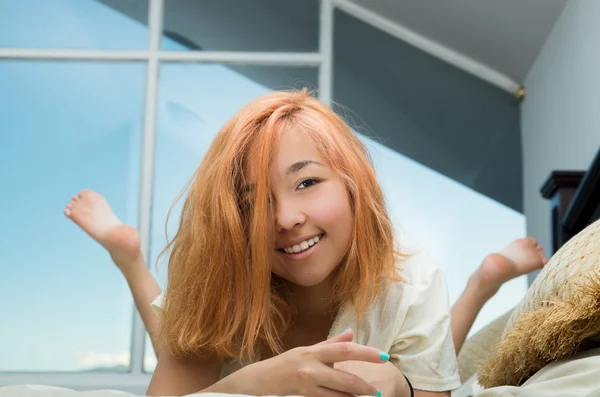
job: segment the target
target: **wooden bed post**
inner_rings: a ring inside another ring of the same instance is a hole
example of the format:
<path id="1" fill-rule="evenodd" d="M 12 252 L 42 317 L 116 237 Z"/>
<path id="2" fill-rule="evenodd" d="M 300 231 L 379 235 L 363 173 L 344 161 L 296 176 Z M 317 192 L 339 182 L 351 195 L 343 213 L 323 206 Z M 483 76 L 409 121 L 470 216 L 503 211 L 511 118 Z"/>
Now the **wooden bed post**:
<path id="1" fill-rule="evenodd" d="M 585 174 L 583 171 L 553 171 L 546 180 L 540 190 L 543 197 L 550 200 L 550 205 L 552 255 L 571 237 L 564 229 L 562 221 L 577 189 Z"/>

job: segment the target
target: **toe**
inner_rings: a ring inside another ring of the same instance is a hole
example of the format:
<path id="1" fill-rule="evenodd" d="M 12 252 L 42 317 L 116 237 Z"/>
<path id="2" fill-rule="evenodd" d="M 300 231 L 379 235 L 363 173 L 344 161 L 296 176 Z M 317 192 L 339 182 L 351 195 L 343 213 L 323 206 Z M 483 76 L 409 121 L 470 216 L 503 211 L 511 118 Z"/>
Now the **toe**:
<path id="1" fill-rule="evenodd" d="M 538 245 L 536 248 L 538 254 L 542 261 L 542 265 L 543 264 L 547 263 L 547 259 L 543 251 L 542 247 Z"/>
<path id="2" fill-rule="evenodd" d="M 93 191 L 88 189 L 83 189 L 85 190 L 80 191 L 78 195 L 80 198 L 84 198 L 84 197 L 92 195 L 94 193 Z"/>

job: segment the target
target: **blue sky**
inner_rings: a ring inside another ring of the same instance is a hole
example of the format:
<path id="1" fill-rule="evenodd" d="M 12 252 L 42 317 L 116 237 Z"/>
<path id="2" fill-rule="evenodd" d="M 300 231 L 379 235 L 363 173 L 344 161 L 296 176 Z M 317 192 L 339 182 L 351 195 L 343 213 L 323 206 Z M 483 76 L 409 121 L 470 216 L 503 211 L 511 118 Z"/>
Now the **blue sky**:
<path id="1" fill-rule="evenodd" d="M 132 301 L 126 284 L 103 249 L 61 214 L 72 195 L 87 187 L 105 195 L 119 217 L 133 226 L 138 223 L 138 211 L 145 74 L 145 63 L 61 62 L 0 61 L 0 157 L 3 163 L 0 181 L 4 194 L 0 195 L 1 250 L 0 304 L 0 371 L 73 371 L 126 362 L 131 340 Z M 451 300 L 455 300 L 471 272 L 487 252 L 497 251 L 514 238 L 524 236 L 525 217 L 365 137 L 370 150 L 396 226 L 426 246 L 448 277 Z M 151 263 L 165 244 L 164 227 L 167 211 L 203 156 L 217 130 L 243 103 L 270 90 L 221 65 L 162 65 L 160 71 Z M 147 44 L 147 27 L 92 0 L 0 0 L 0 47 L 30 46 L 48 48 L 144 49 Z M 526 288 L 523 277 L 506 285 L 478 318 L 476 327 L 486 323 L 516 303 Z M 165 37 L 163 44 L 172 49 L 183 49 Z M 160 265 L 159 278 L 164 284 L 166 268 Z"/>

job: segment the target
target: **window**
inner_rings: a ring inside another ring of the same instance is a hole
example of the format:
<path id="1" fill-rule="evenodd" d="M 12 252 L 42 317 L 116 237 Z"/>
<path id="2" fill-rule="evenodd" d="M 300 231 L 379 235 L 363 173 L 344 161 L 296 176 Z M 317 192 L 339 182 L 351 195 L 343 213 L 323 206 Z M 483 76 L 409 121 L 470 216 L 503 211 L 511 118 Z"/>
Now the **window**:
<path id="1" fill-rule="evenodd" d="M 105 251 L 61 214 L 73 194 L 86 187 L 103 193 L 122 221 L 142 228 L 152 220 L 153 228 L 145 243 L 152 268 L 158 252 L 164 247 L 163 227 L 167 210 L 224 120 L 252 97 L 276 89 L 307 86 L 316 90 L 320 78 L 319 29 L 320 3 L 316 0 L 285 7 L 279 2 L 255 0 L 252 8 L 267 18 L 261 26 L 238 6 L 235 23 L 246 20 L 242 30 L 229 29 L 230 36 L 219 30 L 227 24 L 210 22 L 225 10 L 209 2 L 178 2 L 158 0 L 56 0 L 51 7 L 43 0 L 0 1 L 0 89 L 3 94 L 0 115 L 0 154 L 7 165 L 0 181 L 9 194 L 2 197 L 5 231 L 0 243 L 3 252 L 0 300 L 10 302 L 2 316 L 10 326 L 0 329 L 0 383 L 13 382 L 14 376 L 1 373 L 62 372 L 61 377 L 21 377 L 19 383 L 44 383 L 76 388 L 96 385 L 141 393 L 150 379 L 141 373 L 156 364 L 149 345 L 144 359 L 144 337 L 140 320 L 133 321 L 133 303 L 127 286 Z M 189 31 L 178 21 L 201 5 L 208 18 L 198 31 Z M 165 50 L 196 52 L 205 64 L 191 65 L 177 63 L 197 61 L 188 57 L 165 57 L 156 51 Z M 227 50 L 229 64 L 214 64 L 223 58 L 198 52 L 196 41 L 211 51 Z M 151 67 L 153 55 L 158 55 L 160 75 Z M 247 52 L 236 54 L 240 51 L 272 51 L 261 58 Z M 156 100 L 157 114 L 145 113 Z M 109 373 L 120 373 L 131 378 L 111 377 Z M 265 45 L 265 34 L 271 37 L 271 45 Z M 147 192 L 155 192 L 149 206 Z M 152 90 L 153 81 L 158 82 L 158 90 Z M 175 158 L 179 159 L 176 167 L 169 163 Z M 164 273 L 157 276 L 164 286 Z M 158 32 L 159 42 L 151 40 Z M 163 36 L 159 33 L 164 18 Z M 71 374 L 80 371 L 87 376 Z"/>
<path id="2" fill-rule="evenodd" d="M 125 222 L 137 225 L 145 65 L 107 63 L 0 61 L 0 155 L 3 165 L 0 181 L 4 194 L 0 195 L 2 218 L 0 297 L 3 309 L 0 331 L 0 371 L 92 371 L 109 368 L 115 371 L 128 371 L 131 336 L 132 301 L 127 285 L 105 251 L 63 215 L 63 210 L 73 195 L 85 187 L 102 192 Z"/>

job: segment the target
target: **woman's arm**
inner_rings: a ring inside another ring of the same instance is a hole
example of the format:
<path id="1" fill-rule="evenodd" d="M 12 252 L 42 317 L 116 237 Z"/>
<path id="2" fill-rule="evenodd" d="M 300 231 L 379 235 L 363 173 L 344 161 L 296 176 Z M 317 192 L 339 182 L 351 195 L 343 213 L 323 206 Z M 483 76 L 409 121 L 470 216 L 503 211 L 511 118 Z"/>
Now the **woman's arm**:
<path id="1" fill-rule="evenodd" d="M 150 396 L 181 395 L 196 393 L 208 388 L 215 384 L 219 379 L 221 365 L 217 357 L 213 356 L 205 357 L 198 357 L 186 359 L 180 359 L 173 356 L 166 348 L 160 355 L 146 395 Z"/>
<path id="2" fill-rule="evenodd" d="M 221 366 L 217 357 L 213 356 L 179 359 L 175 357 L 167 350 L 163 349 L 146 395 L 183 395 L 197 393 L 222 393 L 256 395 L 306 395 L 339 396 L 340 392 L 345 395 L 376 395 L 377 388 L 355 375 L 332 368 L 334 363 L 351 360 L 371 362 L 381 365 L 387 362 L 388 357 L 377 349 L 352 343 L 353 332 L 347 331 L 327 341 L 313 346 L 296 348 L 266 360 L 248 365 L 219 381 Z"/>
<path id="3" fill-rule="evenodd" d="M 176 396 L 200 393 L 257 394 L 258 389 L 268 386 L 257 382 L 257 376 L 251 374 L 247 375 L 247 367 L 235 372 L 220 380 L 221 364 L 217 356 L 199 357 L 181 359 L 174 357 L 166 348 L 160 356 L 146 395 L 151 396 Z"/>

